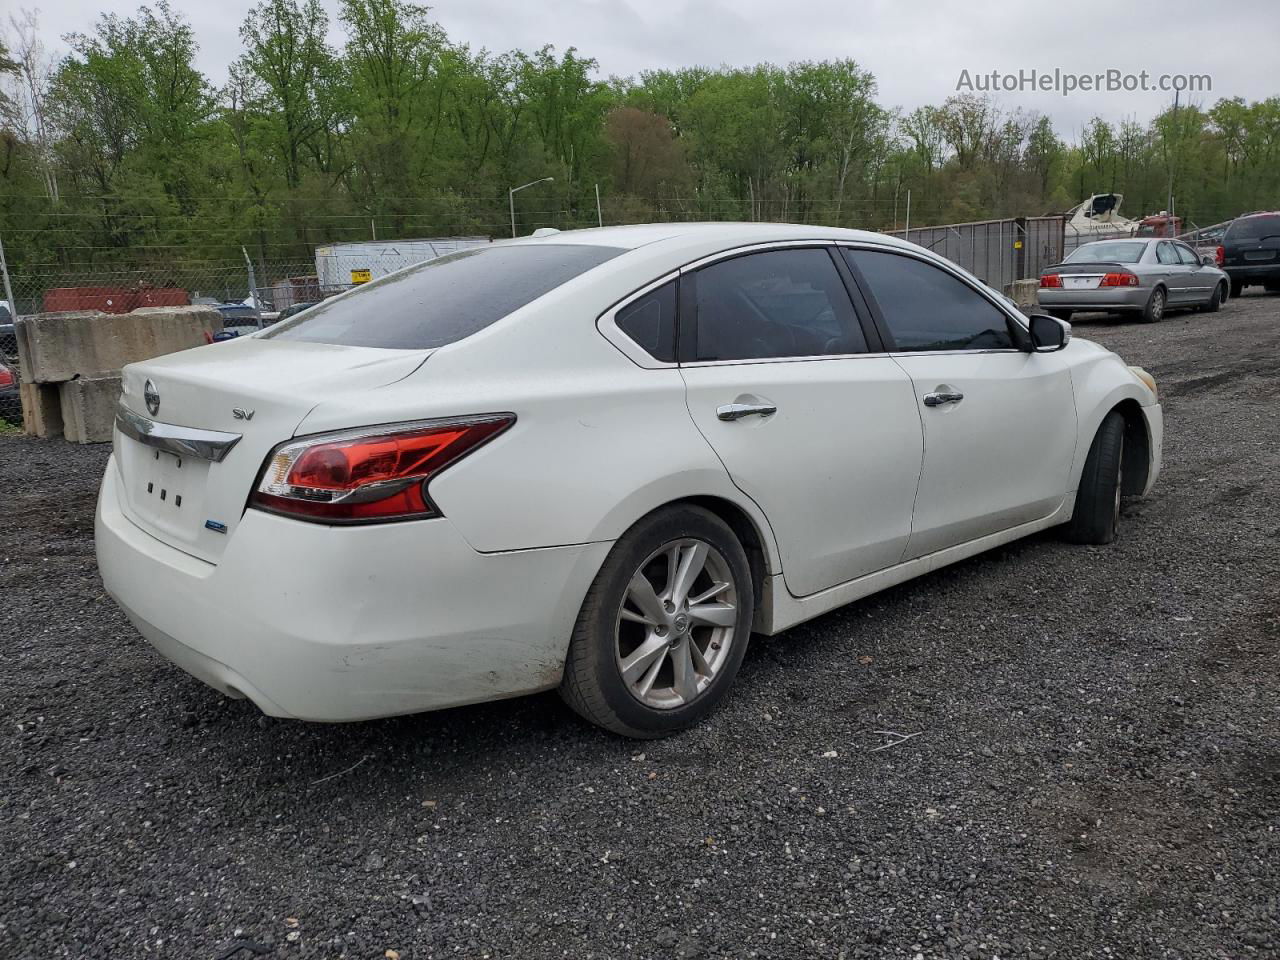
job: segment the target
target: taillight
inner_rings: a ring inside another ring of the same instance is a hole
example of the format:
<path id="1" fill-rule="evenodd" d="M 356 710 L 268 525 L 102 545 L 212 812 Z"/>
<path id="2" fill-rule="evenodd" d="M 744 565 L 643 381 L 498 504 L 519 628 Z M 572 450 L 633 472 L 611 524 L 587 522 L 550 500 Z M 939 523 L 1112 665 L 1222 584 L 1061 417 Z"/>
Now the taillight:
<path id="1" fill-rule="evenodd" d="M 1041 276 L 1039 286 L 1042 288 L 1059 288 L 1063 286 L 1062 279 L 1059 274 L 1047 274 Z"/>
<path id="2" fill-rule="evenodd" d="M 1138 286 L 1138 277 L 1130 273 L 1106 273 L 1100 282 L 1100 287 L 1113 287 Z"/>
<path id="3" fill-rule="evenodd" d="M 316 522 L 351 523 L 428 518 L 439 514 L 427 495 L 427 483 L 441 471 L 509 427 L 516 420 L 514 414 L 501 414 L 433 420 L 317 435 L 281 444 L 268 456 L 249 506 Z"/>
<path id="4" fill-rule="evenodd" d="M 8 367 L 0 363 L 0 387 L 10 387 L 14 385 L 15 381 L 14 375 Z"/>
<path id="5" fill-rule="evenodd" d="M 1224 246 L 1220 245 L 1216 247 L 1215 254 L 1215 259 L 1216 265 L 1221 266 L 1225 263 L 1225 250 Z"/>

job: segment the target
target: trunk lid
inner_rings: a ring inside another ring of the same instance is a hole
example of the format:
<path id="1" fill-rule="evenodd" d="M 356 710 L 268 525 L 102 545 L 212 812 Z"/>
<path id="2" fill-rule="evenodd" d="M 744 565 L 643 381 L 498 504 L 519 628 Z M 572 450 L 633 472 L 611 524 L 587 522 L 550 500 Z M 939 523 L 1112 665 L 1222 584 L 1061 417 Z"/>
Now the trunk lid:
<path id="1" fill-rule="evenodd" d="M 126 366 L 122 374 L 122 404 L 135 414 L 166 425 L 222 432 L 240 436 L 220 462 L 158 450 L 115 430 L 114 451 L 121 482 L 123 512 L 140 528 L 165 543 L 208 562 L 216 563 L 235 531 L 260 468 L 271 448 L 293 436 L 302 420 L 316 405 L 393 383 L 409 375 L 424 362 L 432 350 L 392 350 L 250 337 L 185 351 Z M 150 380 L 160 403 L 149 410 L 143 391 Z"/>

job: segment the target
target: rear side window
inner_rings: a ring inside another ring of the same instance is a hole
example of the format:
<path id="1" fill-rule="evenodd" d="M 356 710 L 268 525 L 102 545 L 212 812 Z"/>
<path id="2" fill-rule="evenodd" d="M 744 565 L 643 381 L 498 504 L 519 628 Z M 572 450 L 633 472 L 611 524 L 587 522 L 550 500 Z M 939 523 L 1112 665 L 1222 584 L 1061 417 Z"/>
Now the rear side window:
<path id="1" fill-rule="evenodd" d="M 531 244 L 472 248 L 418 264 L 371 283 L 346 296 L 327 301 L 274 326 L 263 338 L 397 349 L 427 349 L 451 344 L 475 333 L 566 282 L 624 252 L 619 248 L 590 245 Z"/>
<path id="2" fill-rule="evenodd" d="M 704 361 L 826 356 L 866 352 L 866 342 L 841 277 L 825 247 L 758 252 L 715 263 L 696 271 L 696 360 Z"/>
<path id="3" fill-rule="evenodd" d="M 1267 238 L 1280 238 L 1280 216 L 1256 216 L 1238 219 L 1229 226 L 1226 232 L 1225 238 L 1233 241 L 1250 240 L 1259 240 Z"/>
<path id="4" fill-rule="evenodd" d="M 982 295 L 941 268 L 908 256 L 867 250 L 846 249 L 845 253 L 878 304 L 898 351 L 939 351 L 1009 349 L 1014 347 L 1006 315 Z"/>
<path id="5" fill-rule="evenodd" d="M 1178 264 L 1178 258 L 1175 250 L 1172 244 L 1167 242 L 1159 242 L 1157 249 L 1157 259 L 1158 263 L 1166 265 Z"/>
<path id="6" fill-rule="evenodd" d="M 614 320 L 616 326 L 654 358 L 666 362 L 674 362 L 676 358 L 676 331 L 677 283 L 673 280 L 638 298 L 617 311 Z"/>

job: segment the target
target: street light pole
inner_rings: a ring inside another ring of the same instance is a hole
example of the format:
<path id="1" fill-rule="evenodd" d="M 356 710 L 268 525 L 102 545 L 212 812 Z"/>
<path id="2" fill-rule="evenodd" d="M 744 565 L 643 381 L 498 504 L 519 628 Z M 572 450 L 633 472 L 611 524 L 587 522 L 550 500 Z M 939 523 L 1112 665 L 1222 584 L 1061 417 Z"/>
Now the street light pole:
<path id="1" fill-rule="evenodd" d="M 509 190 L 509 206 L 512 238 L 517 237 L 514 204 L 514 194 L 529 187 L 545 182 L 550 182 L 554 180 L 554 177 L 545 177 L 516 187 Z"/>

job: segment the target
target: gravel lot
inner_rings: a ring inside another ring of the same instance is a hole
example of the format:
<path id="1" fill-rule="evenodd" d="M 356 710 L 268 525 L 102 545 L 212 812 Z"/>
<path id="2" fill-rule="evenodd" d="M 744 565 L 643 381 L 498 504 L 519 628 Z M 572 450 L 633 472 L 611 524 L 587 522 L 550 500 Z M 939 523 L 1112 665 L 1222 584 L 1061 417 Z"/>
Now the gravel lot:
<path id="1" fill-rule="evenodd" d="M 103 594 L 93 561 L 92 506 L 107 450 L 0 435 L 0 956 L 220 958 L 239 941 L 257 943 L 268 957 L 591 957 L 1226 958 L 1280 956 L 1280 510 L 1280 417 L 1280 297 L 1248 295 L 1214 316 L 1175 314 L 1156 327 L 1096 320 L 1075 327 L 1152 371 L 1161 385 L 1167 423 L 1165 474 L 1151 499 L 1126 506 L 1121 541 L 1109 548 L 1075 547 L 1037 536 L 753 644 L 728 705 L 703 727 L 668 741 L 635 745 L 584 727 L 552 695 L 391 721 L 329 727 L 271 720 L 198 684 L 152 652 Z M 893 747 L 879 730 L 917 735 Z"/>

